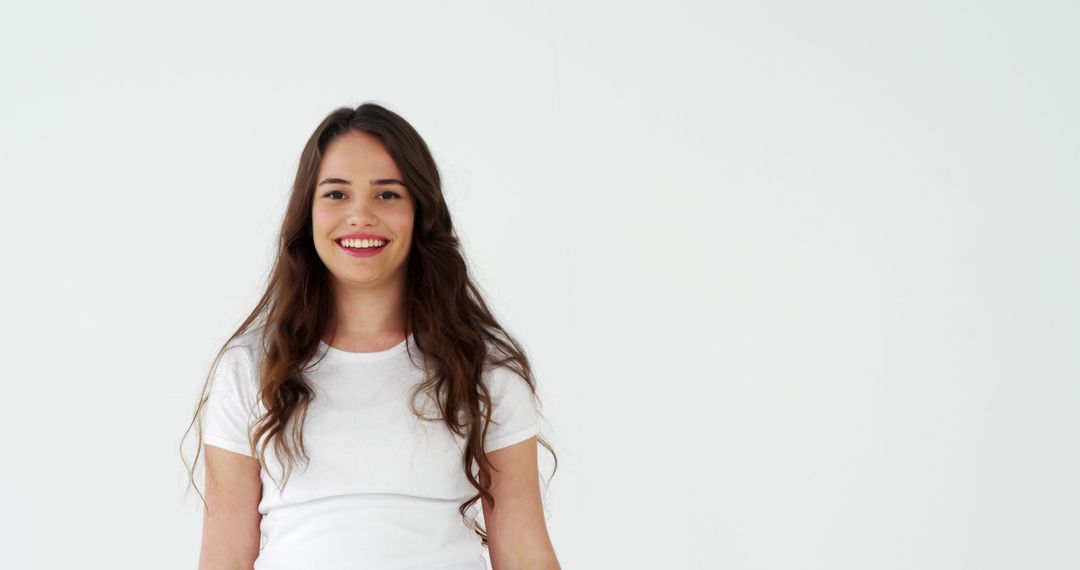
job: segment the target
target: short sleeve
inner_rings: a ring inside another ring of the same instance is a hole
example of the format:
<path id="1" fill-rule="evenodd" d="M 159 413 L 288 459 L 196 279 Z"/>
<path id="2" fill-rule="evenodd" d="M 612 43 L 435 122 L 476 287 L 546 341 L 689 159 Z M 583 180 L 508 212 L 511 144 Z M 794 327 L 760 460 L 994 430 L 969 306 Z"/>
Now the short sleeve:
<path id="1" fill-rule="evenodd" d="M 524 379 L 511 369 L 504 366 L 499 366 L 485 373 L 485 383 L 491 395 L 492 405 L 491 424 L 488 428 L 483 451 L 489 452 L 521 442 L 537 434 L 539 430 L 539 418 L 533 393 Z"/>
<path id="2" fill-rule="evenodd" d="M 258 457 L 251 448 L 248 437 L 248 431 L 255 419 L 255 370 L 251 360 L 243 347 L 228 347 L 223 353 L 212 378 L 208 398 L 204 406 L 203 430 L 202 435 L 204 443 L 251 457 Z"/>

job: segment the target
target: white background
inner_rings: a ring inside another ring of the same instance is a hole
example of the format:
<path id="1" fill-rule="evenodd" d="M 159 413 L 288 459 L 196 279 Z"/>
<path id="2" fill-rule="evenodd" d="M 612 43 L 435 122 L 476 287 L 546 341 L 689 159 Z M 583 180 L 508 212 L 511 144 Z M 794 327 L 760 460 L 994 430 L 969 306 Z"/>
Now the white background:
<path id="1" fill-rule="evenodd" d="M 1080 567 L 1080 374 L 1079 229 L 1080 10 L 1074 2 L 559 2 L 175 2 L 6 2 L 0 10 L 0 242 L 2 246 L 0 565 L 5 568 L 186 569 L 197 565 L 202 509 L 178 449 L 212 356 L 258 299 L 301 146 L 327 112 L 371 100 L 411 120 L 432 148 L 471 268 L 503 323 L 524 343 L 536 369 L 547 427 L 561 464 L 547 491 L 548 526 L 564 569 L 1060 569 Z"/>

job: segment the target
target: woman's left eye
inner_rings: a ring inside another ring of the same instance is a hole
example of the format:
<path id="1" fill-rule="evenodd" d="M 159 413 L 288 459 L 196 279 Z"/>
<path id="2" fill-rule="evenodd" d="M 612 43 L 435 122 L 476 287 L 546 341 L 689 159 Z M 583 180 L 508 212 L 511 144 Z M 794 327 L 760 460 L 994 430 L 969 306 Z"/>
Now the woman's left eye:
<path id="1" fill-rule="evenodd" d="M 379 196 L 382 196 L 386 194 L 389 194 L 395 197 L 400 198 L 401 196 L 395 192 L 391 191 L 385 191 L 381 193 L 380 192 Z"/>

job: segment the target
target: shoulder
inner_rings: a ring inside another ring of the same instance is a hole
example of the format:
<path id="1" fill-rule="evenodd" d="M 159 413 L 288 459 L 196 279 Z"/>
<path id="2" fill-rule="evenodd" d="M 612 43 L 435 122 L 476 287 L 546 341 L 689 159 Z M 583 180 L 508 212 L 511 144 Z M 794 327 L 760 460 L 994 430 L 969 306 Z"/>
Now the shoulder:
<path id="1" fill-rule="evenodd" d="M 265 347 L 263 332 L 262 327 L 253 327 L 241 334 L 229 340 L 223 349 L 223 359 L 227 354 L 231 360 L 244 360 L 250 363 L 255 363 Z"/>
<path id="2" fill-rule="evenodd" d="M 258 383 L 258 367 L 263 349 L 262 332 L 258 329 L 250 329 L 240 335 L 229 340 L 223 348 L 214 373 L 216 380 L 220 380 L 230 388 L 238 389 L 246 393 L 251 391 Z"/>
<path id="3" fill-rule="evenodd" d="M 498 365 L 485 368 L 481 378 L 498 412 L 500 407 L 505 408 L 519 409 L 523 407 L 534 407 L 538 406 L 536 389 L 519 371 L 508 365 Z"/>
<path id="4" fill-rule="evenodd" d="M 504 335 L 499 341 L 489 340 L 486 346 L 481 377 L 483 383 L 492 391 L 512 390 L 523 388 L 527 391 L 533 391 L 532 386 L 533 382 L 531 366 L 521 353 L 520 358 L 518 352 L 510 350 L 509 345 L 521 348 L 514 340 Z"/>

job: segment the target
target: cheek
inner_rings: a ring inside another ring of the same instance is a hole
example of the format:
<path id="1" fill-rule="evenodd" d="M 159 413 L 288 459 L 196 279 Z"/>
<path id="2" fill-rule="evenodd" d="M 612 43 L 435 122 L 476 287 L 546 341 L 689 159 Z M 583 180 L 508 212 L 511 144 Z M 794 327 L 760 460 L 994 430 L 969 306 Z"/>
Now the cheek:
<path id="1" fill-rule="evenodd" d="M 395 234 L 401 238 L 406 238 L 412 234 L 413 214 L 411 211 L 398 211 L 388 218 L 384 217 L 384 221 L 391 226 Z"/>
<path id="2" fill-rule="evenodd" d="M 412 221 L 410 220 L 404 224 L 398 229 L 397 234 L 399 235 L 403 242 L 411 243 L 412 239 L 413 233 Z"/>
<path id="3" fill-rule="evenodd" d="M 312 225 L 314 233 L 318 235 L 326 233 L 323 229 L 333 227 L 333 221 L 331 213 L 327 210 L 316 205 L 312 210 Z"/>

